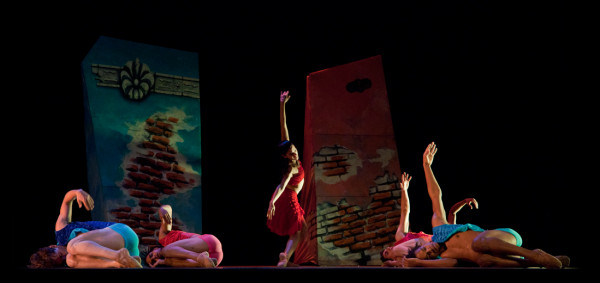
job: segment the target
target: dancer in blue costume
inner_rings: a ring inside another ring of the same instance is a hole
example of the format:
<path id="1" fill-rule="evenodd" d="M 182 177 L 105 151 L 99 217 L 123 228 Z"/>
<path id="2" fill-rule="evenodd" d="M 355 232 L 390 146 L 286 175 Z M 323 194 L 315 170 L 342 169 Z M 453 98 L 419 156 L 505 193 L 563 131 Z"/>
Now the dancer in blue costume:
<path id="1" fill-rule="evenodd" d="M 72 203 L 76 200 L 80 208 L 85 207 L 88 211 L 94 209 L 94 202 L 91 196 L 85 191 L 79 189 L 69 191 L 65 194 L 55 226 L 55 232 L 57 244 L 46 247 L 40 249 L 30 257 L 30 268 L 45 268 L 67 266 L 75 268 L 142 268 L 138 250 L 139 239 L 136 233 L 127 225 L 119 223 L 95 221 L 71 222 L 72 210 Z"/>
<path id="2" fill-rule="evenodd" d="M 442 200 L 442 192 L 431 168 L 434 157 L 437 152 L 436 144 L 432 142 L 428 146 L 423 155 L 423 162 L 428 192 L 432 202 L 433 212 L 432 222 L 433 234 L 432 241 L 418 248 L 415 254 L 417 258 L 404 258 L 401 266 L 408 267 L 416 266 L 425 267 L 447 267 L 456 266 L 459 260 L 471 262 L 483 267 L 532 267 L 561 268 L 569 265 L 570 259 L 566 256 L 553 256 L 539 249 L 531 250 L 521 247 L 522 243 L 521 236 L 515 231 L 509 228 L 505 228 L 490 230 L 485 230 L 476 225 L 470 224 L 449 224 L 446 219 L 446 214 Z"/>

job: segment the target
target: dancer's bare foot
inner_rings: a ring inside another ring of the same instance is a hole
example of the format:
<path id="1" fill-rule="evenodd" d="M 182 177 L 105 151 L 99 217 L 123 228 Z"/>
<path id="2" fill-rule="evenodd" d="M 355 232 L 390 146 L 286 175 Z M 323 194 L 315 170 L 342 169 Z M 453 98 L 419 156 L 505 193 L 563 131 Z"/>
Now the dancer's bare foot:
<path id="1" fill-rule="evenodd" d="M 123 248 L 118 251 L 116 261 L 124 267 L 127 268 L 142 268 L 142 266 L 140 262 L 130 255 L 128 250 L 125 248 Z"/>
<path id="2" fill-rule="evenodd" d="M 532 259 L 533 261 L 542 266 L 549 269 L 558 269 L 562 267 L 562 265 L 561 261 L 557 258 L 547 253 L 540 249 L 535 249 L 534 252 L 538 254 L 536 258 Z"/>
<path id="3" fill-rule="evenodd" d="M 570 265 L 570 258 L 568 256 L 562 255 L 557 255 L 559 256 L 555 256 L 562 264 L 562 268 L 569 267 Z"/>
<path id="4" fill-rule="evenodd" d="M 199 263 L 201 267 L 215 267 L 215 263 L 214 262 L 209 256 L 208 252 L 201 252 L 196 259 L 196 263 L 197 261 Z"/>
<path id="5" fill-rule="evenodd" d="M 210 258 L 210 259 L 212 262 L 214 267 L 216 267 L 218 263 L 218 259 L 216 258 Z"/>
<path id="6" fill-rule="evenodd" d="M 287 255 L 283 252 L 279 254 L 279 261 L 277 265 L 277 267 L 286 267 L 288 263 Z"/>
<path id="7" fill-rule="evenodd" d="M 162 222 L 166 224 L 167 231 L 171 231 L 172 227 L 172 207 L 169 205 L 162 205 L 159 209 L 159 216 Z"/>

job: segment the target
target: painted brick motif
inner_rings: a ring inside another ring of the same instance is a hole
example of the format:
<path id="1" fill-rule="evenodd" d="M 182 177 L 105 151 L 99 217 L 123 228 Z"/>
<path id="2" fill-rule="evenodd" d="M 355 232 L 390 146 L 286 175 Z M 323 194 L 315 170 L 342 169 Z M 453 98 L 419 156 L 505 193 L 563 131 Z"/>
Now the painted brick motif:
<path id="1" fill-rule="evenodd" d="M 84 123 L 86 143 L 87 178 L 90 194 L 95 200 L 95 208 L 91 212 L 92 220 L 119 222 L 129 225 L 137 234 L 140 240 L 140 250 L 156 245 L 160 222 L 157 211 L 161 204 L 173 205 L 174 229 L 202 234 L 201 137 L 200 101 L 198 57 L 197 53 L 100 36 L 81 63 L 84 109 Z"/>
<path id="2" fill-rule="evenodd" d="M 317 207 L 317 226 L 316 235 L 319 248 L 329 254 L 334 256 L 335 260 L 330 263 L 326 260 L 321 259 L 320 263 L 324 265 L 353 265 L 357 264 L 364 265 L 381 265 L 380 254 L 383 247 L 395 241 L 395 235 L 400 215 L 400 193 L 398 179 L 395 175 L 390 176 L 387 172 L 383 175 L 376 178 L 373 186 L 369 187 L 371 202 L 366 208 L 348 203 L 345 198 L 334 204 L 330 203 L 320 203 Z"/>
<path id="3" fill-rule="evenodd" d="M 134 230 L 140 239 L 140 247 L 151 249 L 158 245 L 158 232 L 161 223 L 157 212 L 161 204 L 160 200 L 179 191 L 192 188 L 196 183 L 196 178 L 189 176 L 184 167 L 180 166 L 178 160 L 179 156 L 170 139 L 177 136 L 174 125 L 178 123 L 179 119 L 174 117 L 164 117 L 160 115 L 155 115 L 146 120 L 144 127 L 146 139 L 141 141 L 134 141 L 133 151 L 123 165 L 126 172 L 124 178 L 121 183 L 121 187 L 127 191 L 128 195 L 135 199 L 137 205 L 133 207 L 127 206 L 111 209 L 112 221 L 126 224 Z M 174 217 L 173 230 L 185 230 L 185 225 Z"/>
<path id="4" fill-rule="evenodd" d="M 310 237 L 303 239 L 294 253 L 294 262 L 298 264 L 309 263 L 325 266 L 348 265 L 381 265 L 379 254 L 385 245 L 393 242 L 400 211 L 398 202 L 399 194 L 397 176 L 401 174 L 382 64 L 381 55 L 311 73 L 307 78 L 307 88 L 303 156 L 303 164 L 312 165 L 307 170 L 305 186 L 299 197 L 301 204 L 305 210 Z"/>

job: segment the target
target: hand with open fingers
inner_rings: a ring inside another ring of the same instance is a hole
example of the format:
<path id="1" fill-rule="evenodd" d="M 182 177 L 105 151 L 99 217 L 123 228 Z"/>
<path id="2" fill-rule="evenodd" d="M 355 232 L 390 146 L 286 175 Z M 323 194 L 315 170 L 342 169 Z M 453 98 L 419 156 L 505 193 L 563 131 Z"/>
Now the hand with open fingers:
<path id="1" fill-rule="evenodd" d="M 430 166 L 432 164 L 434 157 L 437 152 L 437 148 L 435 143 L 433 142 L 427 146 L 427 147 L 423 155 L 423 161 L 424 165 L 428 165 Z"/>
<path id="2" fill-rule="evenodd" d="M 409 186 L 409 183 L 412 178 L 408 173 L 404 172 L 401 177 L 400 188 L 402 190 L 407 190 Z"/>

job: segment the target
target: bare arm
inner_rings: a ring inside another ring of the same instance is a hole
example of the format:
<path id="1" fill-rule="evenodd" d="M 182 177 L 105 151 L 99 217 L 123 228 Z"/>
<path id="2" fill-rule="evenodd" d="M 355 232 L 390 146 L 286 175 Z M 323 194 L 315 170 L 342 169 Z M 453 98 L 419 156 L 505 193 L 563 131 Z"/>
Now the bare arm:
<path id="1" fill-rule="evenodd" d="M 409 185 L 409 183 L 413 176 L 409 176 L 405 171 L 401 177 L 400 190 L 401 188 L 401 201 L 400 199 L 401 211 L 400 222 L 395 235 L 396 242 L 403 238 L 405 234 L 409 232 L 409 225 L 410 203 L 407 192 Z"/>
<path id="2" fill-rule="evenodd" d="M 81 189 L 77 189 L 75 190 L 71 190 L 66 193 L 63 199 L 60 209 L 59 215 L 56 222 L 55 227 L 55 231 L 59 231 L 71 222 L 72 214 L 72 204 L 74 200 L 77 200 L 80 209 L 83 205 L 90 212 L 94 207 L 94 202 L 91 196 L 86 192 Z"/>
<path id="3" fill-rule="evenodd" d="M 405 267 L 452 267 L 456 266 L 459 262 L 455 259 L 451 258 L 443 258 L 439 259 L 427 260 L 415 258 L 403 258 L 402 261 L 402 266 Z"/>
<path id="4" fill-rule="evenodd" d="M 267 214 L 268 219 L 271 219 L 275 212 L 275 203 L 281 195 L 287 186 L 293 174 L 292 169 L 293 168 L 289 167 L 287 172 L 284 175 L 281 182 L 277 187 L 275 190 L 269 203 L 269 206 Z"/>
<path id="5" fill-rule="evenodd" d="M 432 220 L 432 228 L 443 224 L 448 224 L 444 207 L 442 200 L 442 194 L 441 189 L 435 177 L 431 168 L 432 163 L 437 150 L 436 146 L 434 142 L 431 142 L 428 146 L 423 155 L 423 164 L 428 192 L 429 195 L 432 202 L 433 213 Z"/>
<path id="6" fill-rule="evenodd" d="M 476 209 L 478 209 L 478 205 L 477 201 L 473 198 L 467 198 L 463 200 L 458 202 L 451 207 L 450 212 L 448 218 L 448 222 L 451 224 L 456 224 L 456 216 L 459 211 L 466 205 L 468 204 L 471 209 L 473 209 L 473 204 Z"/>
<path id="7" fill-rule="evenodd" d="M 280 120 L 281 136 L 281 140 L 289 140 L 289 134 L 287 126 L 286 118 L 285 105 L 290 98 L 289 91 L 282 91 L 280 95 Z"/>

